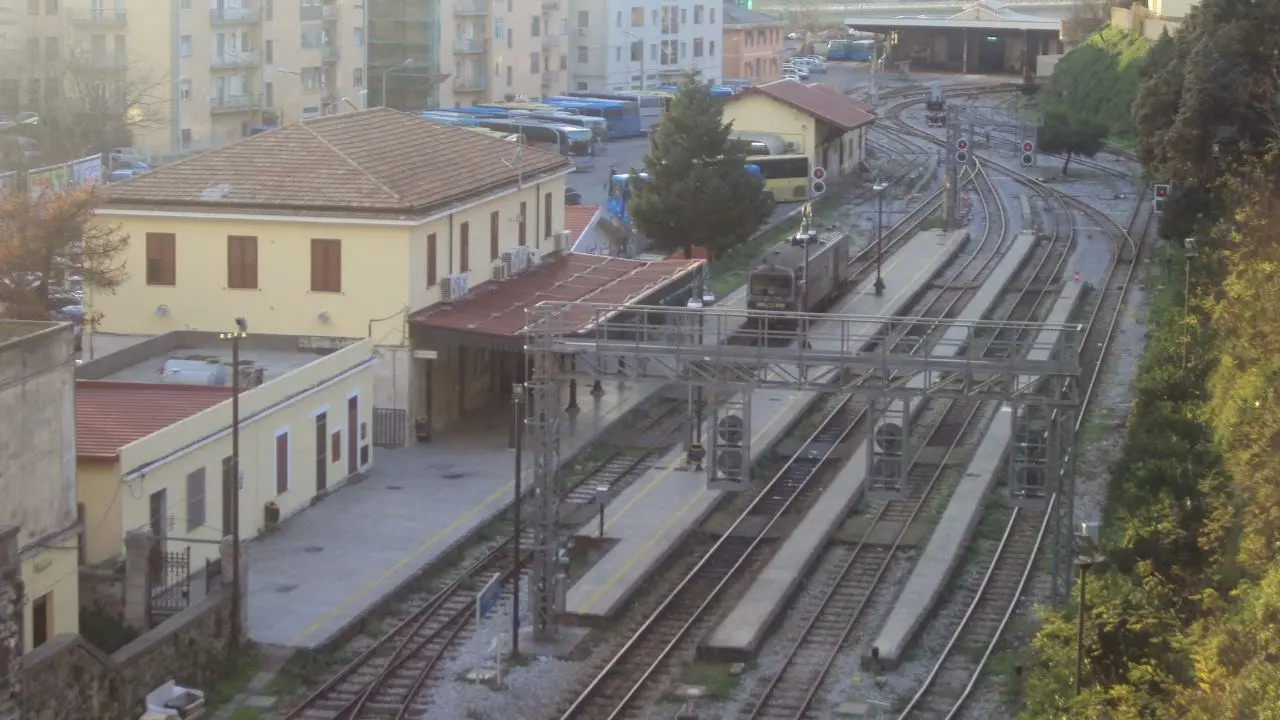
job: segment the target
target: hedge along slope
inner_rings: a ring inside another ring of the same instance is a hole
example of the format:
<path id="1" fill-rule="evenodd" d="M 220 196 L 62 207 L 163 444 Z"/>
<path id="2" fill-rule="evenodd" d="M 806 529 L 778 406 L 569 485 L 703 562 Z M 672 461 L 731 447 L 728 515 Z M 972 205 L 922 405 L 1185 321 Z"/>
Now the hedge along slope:
<path id="1" fill-rule="evenodd" d="M 1131 35 L 1119 27 L 1106 25 L 1092 35 L 1082 44 L 1065 55 L 1057 64 L 1046 88 L 1053 98 L 1067 102 L 1071 106 L 1106 123 L 1114 136 L 1128 137 L 1134 134 L 1131 111 L 1141 79 L 1140 74 L 1150 48 L 1151 43 L 1140 36 Z"/>

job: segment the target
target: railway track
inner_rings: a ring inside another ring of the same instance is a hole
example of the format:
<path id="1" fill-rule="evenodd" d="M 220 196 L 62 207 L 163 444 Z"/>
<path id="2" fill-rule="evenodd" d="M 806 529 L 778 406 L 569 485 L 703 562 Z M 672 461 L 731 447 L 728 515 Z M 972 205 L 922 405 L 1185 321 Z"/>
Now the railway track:
<path id="1" fill-rule="evenodd" d="M 442 678 L 445 661 L 475 630 L 475 591 L 496 574 L 502 579 L 504 597 L 509 597 L 516 567 L 514 536 L 509 536 L 485 550 L 483 556 L 468 567 L 456 570 L 444 577 L 445 587 L 423 602 L 403 604 L 402 612 L 408 613 L 395 626 L 287 714 L 288 720 L 402 720 L 424 709 L 429 699 L 424 696 L 429 684 Z M 653 445 L 637 455 L 616 453 L 598 463 L 566 492 L 567 501 L 581 500 L 584 493 L 593 500 L 596 486 L 616 487 L 640 475 L 667 451 L 665 440 L 673 435 L 683 417 L 683 405 L 676 402 L 632 430 L 636 436 L 659 436 Z M 520 547 L 532 546 L 532 530 L 521 533 Z M 521 566 L 529 554 L 521 551 Z"/>
<path id="2" fill-rule="evenodd" d="M 1052 494 L 1045 508 L 1015 508 L 1009 518 L 1004 535 L 965 614 L 919 691 L 909 702 L 899 719 L 916 718 L 927 720 L 951 720 L 959 715 L 981 676 L 985 665 L 999 644 L 1010 617 L 1015 612 L 1052 519 L 1059 516 L 1061 498 Z M 1148 199 L 1140 195 L 1124 228 L 1095 207 L 1044 185 L 1022 172 L 987 161 L 1029 187 L 1043 188 L 1042 193 L 1055 197 L 1070 218 L 1071 209 L 1084 214 L 1110 231 L 1105 234 L 1112 245 L 1111 260 L 1095 304 L 1087 313 L 1080 361 L 1088 374 L 1075 429 L 1082 427 L 1102 365 L 1140 259 L 1140 242 L 1146 234 L 1151 215 Z M 907 126 L 898 113 L 892 115 L 906 133 L 942 142 L 930 133 Z M 1072 516 L 1072 496 L 1068 492 L 1066 515 Z M 1114 168 L 1098 164 L 1105 171 L 1116 172 Z"/>

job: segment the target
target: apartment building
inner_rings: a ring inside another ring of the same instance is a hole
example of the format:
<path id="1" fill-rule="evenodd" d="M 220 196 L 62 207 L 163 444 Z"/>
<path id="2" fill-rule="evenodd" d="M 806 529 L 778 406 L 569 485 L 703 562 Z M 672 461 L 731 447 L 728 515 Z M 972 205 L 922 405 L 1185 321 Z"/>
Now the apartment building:
<path id="1" fill-rule="evenodd" d="M 570 64 L 573 75 L 573 89 L 583 91 L 611 91 L 648 88 L 676 80 L 688 68 L 697 68 L 705 81 L 716 81 L 722 77 L 722 31 L 721 2 L 685 0 L 573 0 L 569 16 Z"/>
<path id="2" fill-rule="evenodd" d="M 370 0 L 370 90 L 374 95 L 369 105 L 386 105 L 403 111 L 560 94 L 568 89 L 566 0 L 426 0 L 411 7 L 400 0 Z"/>
<path id="3" fill-rule="evenodd" d="M 750 80 L 755 85 L 780 79 L 784 48 L 783 38 L 786 23 L 782 20 L 763 13 L 741 8 L 732 3 L 725 3 L 723 13 L 723 72 L 726 77 Z"/>
<path id="4" fill-rule="evenodd" d="M 217 147 L 249 134 L 253 129 L 364 106 L 365 79 L 364 12 L 363 0 L 132 0 L 25 0 L 23 11 L 25 46 L 21 105 L 33 110 L 67 93 L 94 92 L 123 105 L 134 131 L 133 146 L 148 154 L 158 156 Z"/>

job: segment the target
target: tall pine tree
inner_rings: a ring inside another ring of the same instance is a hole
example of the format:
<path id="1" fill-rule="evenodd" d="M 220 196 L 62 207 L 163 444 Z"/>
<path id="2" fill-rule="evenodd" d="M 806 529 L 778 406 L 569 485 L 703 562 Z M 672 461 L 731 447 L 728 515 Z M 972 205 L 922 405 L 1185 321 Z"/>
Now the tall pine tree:
<path id="1" fill-rule="evenodd" d="M 668 253 L 683 248 L 689 258 L 694 245 L 704 246 L 713 257 L 719 257 L 754 232 L 767 218 L 772 207 L 760 178 L 746 171 L 745 152 L 729 141 L 732 125 L 724 123 L 721 104 L 710 96 L 695 70 L 686 72 L 656 135 L 652 136 L 644 167 L 652 181 L 635 186 L 627 208 L 638 230 Z"/>

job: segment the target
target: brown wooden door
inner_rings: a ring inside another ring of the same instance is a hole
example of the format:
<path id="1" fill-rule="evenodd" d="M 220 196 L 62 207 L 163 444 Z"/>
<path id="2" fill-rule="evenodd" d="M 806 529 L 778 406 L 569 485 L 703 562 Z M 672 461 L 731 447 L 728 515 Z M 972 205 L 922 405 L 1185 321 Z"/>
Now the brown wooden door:
<path id="1" fill-rule="evenodd" d="M 358 469 L 358 460 L 359 438 L 358 434 L 359 414 L 359 399 L 356 395 L 348 399 L 347 421 L 348 451 L 347 469 L 349 474 L 355 474 Z"/>
<path id="2" fill-rule="evenodd" d="M 164 539 L 167 534 L 167 489 L 160 489 L 150 495 L 149 522 L 151 532 L 155 538 L 150 551 L 150 569 L 154 588 L 163 575 L 163 568 L 165 545 Z"/>
<path id="3" fill-rule="evenodd" d="M 316 416 L 315 433 L 316 466 L 315 470 L 316 478 L 316 492 L 320 493 L 325 491 L 327 487 L 327 468 L 328 464 L 327 447 L 327 413 L 321 413 Z"/>

